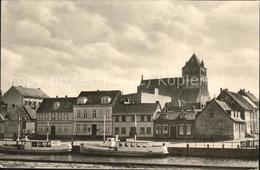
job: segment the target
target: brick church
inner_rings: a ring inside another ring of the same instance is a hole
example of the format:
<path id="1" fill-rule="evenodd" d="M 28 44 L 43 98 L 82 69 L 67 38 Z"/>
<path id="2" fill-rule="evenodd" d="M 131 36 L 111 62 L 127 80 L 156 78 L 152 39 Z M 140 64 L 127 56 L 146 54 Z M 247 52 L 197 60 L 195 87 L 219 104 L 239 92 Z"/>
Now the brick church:
<path id="1" fill-rule="evenodd" d="M 137 92 L 139 93 L 143 92 L 148 93 L 155 93 L 156 90 L 159 95 L 168 96 L 172 98 L 172 100 L 169 104 L 168 108 L 180 108 L 184 109 L 197 108 L 202 108 L 210 98 L 208 90 L 207 69 L 205 68 L 203 60 L 201 62 L 198 58 L 194 53 L 189 60 L 185 64 L 182 68 L 182 77 L 167 78 L 155 79 L 146 79 L 144 80 L 142 76 L 140 84 L 137 88 Z"/>

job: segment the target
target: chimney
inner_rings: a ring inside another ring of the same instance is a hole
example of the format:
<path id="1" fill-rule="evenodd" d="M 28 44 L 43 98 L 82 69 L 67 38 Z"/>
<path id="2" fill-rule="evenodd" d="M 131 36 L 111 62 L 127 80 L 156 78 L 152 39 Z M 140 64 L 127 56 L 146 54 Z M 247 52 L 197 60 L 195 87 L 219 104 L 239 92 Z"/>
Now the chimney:
<path id="1" fill-rule="evenodd" d="M 65 95 L 65 99 L 66 98 L 69 96 Z"/>
<path id="2" fill-rule="evenodd" d="M 220 93 L 221 93 L 223 89 L 221 87 L 220 89 Z"/>
<path id="3" fill-rule="evenodd" d="M 249 93 L 250 93 L 249 89 L 248 92 Z"/>
<path id="4" fill-rule="evenodd" d="M 245 89 L 242 90 L 245 92 Z"/>
<path id="5" fill-rule="evenodd" d="M 56 95 L 56 98 L 58 98 L 58 95 Z"/>

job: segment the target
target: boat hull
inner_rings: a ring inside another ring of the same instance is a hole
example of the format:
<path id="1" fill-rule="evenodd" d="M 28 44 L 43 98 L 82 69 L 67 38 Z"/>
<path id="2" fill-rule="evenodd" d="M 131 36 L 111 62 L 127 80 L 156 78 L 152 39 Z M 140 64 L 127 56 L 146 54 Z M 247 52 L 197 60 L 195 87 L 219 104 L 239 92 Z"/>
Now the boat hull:
<path id="1" fill-rule="evenodd" d="M 146 152 L 131 152 L 111 150 L 101 150 L 97 149 L 89 148 L 82 146 L 80 146 L 80 151 L 79 151 L 81 154 L 90 155 L 106 156 L 127 157 L 164 157 L 168 155 L 168 153 L 164 153 Z"/>
<path id="2" fill-rule="evenodd" d="M 51 150 L 37 150 L 25 149 L 17 147 L 11 146 L 12 147 L 8 146 L 0 146 L 0 152 L 2 153 L 19 154 L 50 154 L 48 155 L 55 154 L 67 154 L 71 153 L 71 150 L 67 149 L 63 149 Z"/>

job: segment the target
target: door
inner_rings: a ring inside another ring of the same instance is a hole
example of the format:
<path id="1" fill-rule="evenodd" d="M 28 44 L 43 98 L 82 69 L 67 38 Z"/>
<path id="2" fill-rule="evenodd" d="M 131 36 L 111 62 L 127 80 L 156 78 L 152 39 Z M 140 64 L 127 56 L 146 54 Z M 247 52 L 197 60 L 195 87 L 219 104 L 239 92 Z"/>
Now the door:
<path id="1" fill-rule="evenodd" d="M 49 135 L 54 136 L 55 136 L 55 126 L 51 126 L 51 134 Z"/>
<path id="2" fill-rule="evenodd" d="M 136 133 L 136 127 L 130 127 L 129 137 L 132 138 L 133 138 Z"/>
<path id="3" fill-rule="evenodd" d="M 97 134 L 97 125 L 96 124 L 92 124 L 92 136 L 96 136 Z"/>
<path id="4" fill-rule="evenodd" d="M 176 137 L 176 126 L 170 126 L 170 134 L 172 139 L 175 139 Z"/>

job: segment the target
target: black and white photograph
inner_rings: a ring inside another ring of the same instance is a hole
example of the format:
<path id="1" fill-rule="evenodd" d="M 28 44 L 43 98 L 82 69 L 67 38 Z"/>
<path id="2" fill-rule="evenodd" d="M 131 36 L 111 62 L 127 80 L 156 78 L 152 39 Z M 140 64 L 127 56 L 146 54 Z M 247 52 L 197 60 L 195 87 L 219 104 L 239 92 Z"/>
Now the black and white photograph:
<path id="1" fill-rule="evenodd" d="M 200 170 L 209 169 L 222 170 L 241 169 L 245 170 L 259 169 L 259 30 L 260 1 L 232 1 L 152 0 L 1 0 L 1 4 L 0 121 L 0 169 L 7 169 L 117 169 L 168 170 L 172 169 L 189 170 Z"/>

